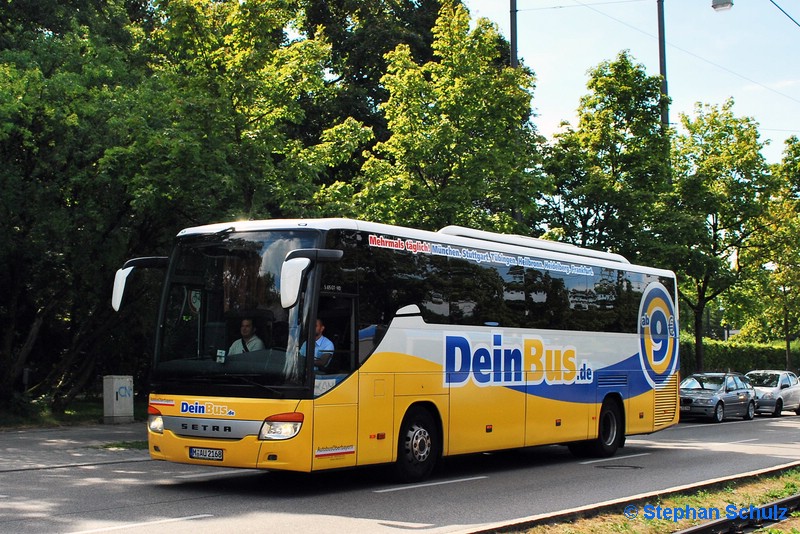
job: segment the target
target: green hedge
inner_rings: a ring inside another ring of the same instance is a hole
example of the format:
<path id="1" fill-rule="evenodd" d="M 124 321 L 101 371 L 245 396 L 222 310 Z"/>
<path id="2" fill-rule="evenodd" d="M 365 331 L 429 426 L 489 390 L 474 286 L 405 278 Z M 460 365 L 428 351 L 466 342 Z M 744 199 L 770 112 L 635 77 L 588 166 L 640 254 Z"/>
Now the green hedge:
<path id="1" fill-rule="evenodd" d="M 754 369 L 785 369 L 786 363 L 785 346 L 777 344 L 763 344 L 736 342 L 735 340 L 723 341 L 704 339 L 704 371 L 736 371 L 744 373 Z M 680 340 L 680 351 L 681 375 L 685 377 L 694 372 L 696 366 L 694 338 L 687 334 L 682 333 Z M 794 345 L 790 350 L 792 370 L 796 371 L 800 358 L 800 353 Z"/>

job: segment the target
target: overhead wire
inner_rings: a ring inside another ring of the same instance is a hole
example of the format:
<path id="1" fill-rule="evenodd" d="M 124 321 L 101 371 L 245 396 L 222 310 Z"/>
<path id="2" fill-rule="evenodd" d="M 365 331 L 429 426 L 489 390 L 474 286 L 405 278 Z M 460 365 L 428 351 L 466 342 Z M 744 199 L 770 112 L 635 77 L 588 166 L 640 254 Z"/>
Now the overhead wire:
<path id="1" fill-rule="evenodd" d="M 769 1 L 776 7 L 785 15 L 796 25 L 800 28 L 800 23 L 799 23 L 791 16 L 779 5 L 773 0 Z"/>
<path id="2" fill-rule="evenodd" d="M 704 62 L 716 67 L 744 80 L 756 85 L 766 90 L 798 103 L 800 103 L 800 99 L 784 93 L 732 70 L 724 66 L 714 62 L 683 48 L 668 42 L 669 46 Z M 572 0 L 576 3 L 597 13 L 654 39 L 658 39 L 658 37 L 642 29 L 594 8 L 592 4 L 587 3 L 580 0 Z M 773 0 L 769 0 L 775 5 L 780 8 Z"/>

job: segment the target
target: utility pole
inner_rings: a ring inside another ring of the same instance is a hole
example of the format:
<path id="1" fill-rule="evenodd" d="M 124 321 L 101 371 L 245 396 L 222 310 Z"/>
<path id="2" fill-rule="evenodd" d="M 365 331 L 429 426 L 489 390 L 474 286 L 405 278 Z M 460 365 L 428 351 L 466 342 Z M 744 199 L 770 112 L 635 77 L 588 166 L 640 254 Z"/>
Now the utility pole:
<path id="1" fill-rule="evenodd" d="M 513 69 L 518 67 L 517 42 L 517 4 L 516 0 L 510 0 L 510 44 L 511 52 L 510 65 Z"/>
<path id="2" fill-rule="evenodd" d="M 666 132 L 669 126 L 669 106 L 667 80 L 666 63 L 665 23 L 664 22 L 664 0 L 657 0 L 658 14 L 659 57 L 661 81 L 661 88 L 664 98 L 661 107 L 661 115 L 662 129 Z"/>

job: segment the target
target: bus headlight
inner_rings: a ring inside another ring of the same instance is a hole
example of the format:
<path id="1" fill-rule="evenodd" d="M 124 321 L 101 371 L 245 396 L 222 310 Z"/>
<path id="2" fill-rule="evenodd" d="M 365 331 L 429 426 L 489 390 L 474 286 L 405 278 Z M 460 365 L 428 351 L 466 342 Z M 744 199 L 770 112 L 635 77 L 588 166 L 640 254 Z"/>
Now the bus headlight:
<path id="1" fill-rule="evenodd" d="M 302 426 L 304 418 L 303 413 L 293 412 L 274 415 L 265 419 L 259 432 L 259 440 L 284 440 L 292 438 L 298 434 Z"/>
<path id="2" fill-rule="evenodd" d="M 154 433 L 163 434 L 164 425 L 162 416 L 159 410 L 151 406 L 148 406 L 148 429 Z"/>

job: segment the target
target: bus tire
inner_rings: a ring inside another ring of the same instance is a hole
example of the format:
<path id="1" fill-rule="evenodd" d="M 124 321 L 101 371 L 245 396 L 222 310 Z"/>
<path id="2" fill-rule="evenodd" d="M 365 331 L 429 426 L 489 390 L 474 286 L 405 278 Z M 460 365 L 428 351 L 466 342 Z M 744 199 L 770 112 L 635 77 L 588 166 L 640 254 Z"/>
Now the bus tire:
<path id="1" fill-rule="evenodd" d="M 588 451 L 591 456 L 601 458 L 610 457 L 614 455 L 620 447 L 624 441 L 624 424 L 621 411 L 617 402 L 608 398 L 603 403 L 600 413 L 598 425 L 598 437 L 594 440 L 588 441 Z"/>
<path id="2" fill-rule="evenodd" d="M 438 427 L 429 411 L 420 407 L 411 407 L 404 417 L 400 430 L 398 442 L 398 451 L 395 469 L 398 478 L 404 482 L 416 482 L 426 479 L 432 472 L 438 459 L 440 446 Z"/>

